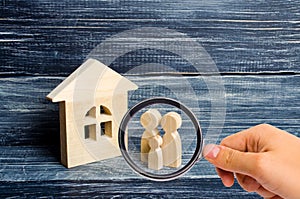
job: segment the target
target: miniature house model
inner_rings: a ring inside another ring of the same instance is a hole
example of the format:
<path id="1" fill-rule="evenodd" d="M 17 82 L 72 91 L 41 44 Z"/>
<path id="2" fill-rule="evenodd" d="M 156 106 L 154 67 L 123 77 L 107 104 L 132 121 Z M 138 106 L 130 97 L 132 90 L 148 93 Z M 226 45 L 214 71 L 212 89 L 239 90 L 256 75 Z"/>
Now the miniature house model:
<path id="1" fill-rule="evenodd" d="M 60 120 L 61 163 L 68 168 L 88 163 L 118 156 L 121 154 L 118 145 L 118 128 L 123 116 L 126 112 L 128 107 L 128 91 L 137 89 L 136 85 L 124 77 L 98 61 L 93 59 L 89 59 L 84 63 L 74 72 L 68 77 L 49 94 L 47 98 L 52 100 L 52 102 L 59 102 Z"/>

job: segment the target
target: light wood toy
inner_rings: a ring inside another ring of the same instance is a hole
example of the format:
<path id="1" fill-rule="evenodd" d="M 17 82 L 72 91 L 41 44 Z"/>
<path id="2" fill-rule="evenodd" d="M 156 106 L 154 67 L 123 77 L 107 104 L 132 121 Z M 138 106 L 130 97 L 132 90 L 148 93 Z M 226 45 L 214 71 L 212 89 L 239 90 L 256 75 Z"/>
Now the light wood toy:
<path id="1" fill-rule="evenodd" d="M 165 133 L 163 137 L 163 143 L 161 147 L 162 148 L 163 158 L 163 165 L 166 166 L 170 167 L 177 168 L 181 166 L 182 158 L 182 149 L 180 136 L 177 130 L 181 126 L 182 122 L 182 120 L 179 114 L 175 112 L 169 112 L 162 117 L 161 121 L 161 125 Z"/>
<path id="2" fill-rule="evenodd" d="M 141 161 L 146 162 L 148 162 L 148 154 L 150 150 L 149 139 L 157 135 L 159 135 L 159 132 L 157 128 L 160 123 L 160 121 L 162 117 L 158 110 L 156 109 L 149 109 L 149 110 L 142 114 L 140 120 L 141 125 L 145 128 L 145 130 L 142 136 L 141 141 Z"/>
<path id="3" fill-rule="evenodd" d="M 118 156 L 121 155 L 118 145 L 118 130 L 120 122 L 127 110 L 128 90 L 134 90 L 138 88 L 135 84 L 95 59 L 89 59 L 84 63 L 51 92 L 47 97 L 54 102 L 59 102 L 60 128 L 61 161 L 63 165 L 69 168 L 84 164 Z"/>
<path id="4" fill-rule="evenodd" d="M 149 142 L 150 150 L 148 154 L 148 168 L 155 170 L 161 170 L 159 169 L 163 168 L 163 155 L 161 147 L 163 141 L 160 135 L 157 135 L 149 139 Z"/>

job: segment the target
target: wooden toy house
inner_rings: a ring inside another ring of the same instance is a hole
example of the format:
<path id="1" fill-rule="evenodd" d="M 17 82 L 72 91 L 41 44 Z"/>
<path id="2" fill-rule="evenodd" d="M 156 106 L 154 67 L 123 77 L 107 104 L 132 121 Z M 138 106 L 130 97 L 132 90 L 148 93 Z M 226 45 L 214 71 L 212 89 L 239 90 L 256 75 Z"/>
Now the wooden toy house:
<path id="1" fill-rule="evenodd" d="M 120 155 L 118 143 L 118 128 L 123 116 L 127 110 L 128 106 L 128 91 L 138 89 L 136 85 L 127 79 L 95 59 L 89 59 L 84 63 L 51 92 L 47 97 L 54 102 L 59 102 L 60 122 L 61 161 L 68 168 L 109 158 L 115 157 Z"/>

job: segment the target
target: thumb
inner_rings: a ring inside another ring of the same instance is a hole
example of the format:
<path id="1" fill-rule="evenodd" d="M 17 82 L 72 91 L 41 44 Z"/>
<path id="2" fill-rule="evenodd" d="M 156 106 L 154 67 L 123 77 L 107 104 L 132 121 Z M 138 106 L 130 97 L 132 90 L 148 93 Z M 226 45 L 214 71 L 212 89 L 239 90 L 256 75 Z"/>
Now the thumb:
<path id="1" fill-rule="evenodd" d="M 203 154 L 205 158 L 207 160 L 218 168 L 222 169 L 226 171 L 234 172 L 252 176 L 254 174 L 258 157 L 258 154 L 256 153 L 247 152 L 243 152 L 229 148 L 224 146 L 209 144 L 204 147 Z"/>

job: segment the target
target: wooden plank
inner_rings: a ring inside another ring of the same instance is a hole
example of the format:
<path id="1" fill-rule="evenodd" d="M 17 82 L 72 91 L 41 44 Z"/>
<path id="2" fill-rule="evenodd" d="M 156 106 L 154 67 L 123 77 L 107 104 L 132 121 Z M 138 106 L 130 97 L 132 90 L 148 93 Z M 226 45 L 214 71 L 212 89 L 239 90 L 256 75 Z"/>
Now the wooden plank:
<path id="1" fill-rule="evenodd" d="M 1 126 L 0 133 L 1 137 L 0 142 L 0 181 L 8 181 L 67 180 L 140 179 L 126 164 L 121 157 L 82 166 L 68 170 L 59 164 L 59 130 L 58 105 L 47 101 L 45 97 L 63 78 L 59 77 L 20 77 L 16 78 L 0 78 L 0 121 Z M 266 122 L 277 126 L 299 136 L 300 114 L 300 94 L 299 90 L 300 76 L 225 76 L 223 79 L 226 90 L 227 105 L 225 125 L 222 131 L 221 138 L 256 124 Z M 158 89 L 151 93 L 146 86 L 154 83 L 163 83 L 166 87 L 171 85 L 179 90 L 184 88 L 177 77 L 153 76 L 155 77 L 130 76 L 127 78 L 141 86 L 140 91 L 131 96 L 130 106 L 139 101 L 144 97 L 156 95 L 164 90 Z M 195 89 L 197 95 L 196 99 L 186 96 L 192 102 L 198 100 L 200 105 L 196 114 L 200 112 L 200 121 L 203 132 L 206 133 L 210 123 L 210 109 L 206 86 L 200 77 L 179 77 L 188 80 Z M 183 178 L 216 178 L 214 168 L 202 159 Z"/>
<path id="2" fill-rule="evenodd" d="M 50 181 L 28 182 L 8 182 L 0 184 L 0 196 L 3 198 L 53 198 L 64 198 L 68 197 L 75 198 L 124 198 L 214 198 L 218 199 L 225 198 L 240 199 L 238 198 L 251 199 L 258 198 L 258 195 L 253 193 L 246 193 L 236 184 L 230 189 L 223 187 L 219 179 L 179 179 L 174 181 L 161 183 L 134 179 L 132 180 L 105 180 L 89 181 L 85 180 L 81 181 Z"/>
<path id="3" fill-rule="evenodd" d="M 266 73 L 273 72 L 278 73 L 283 72 L 300 73 L 299 46 L 299 18 L 300 2 L 296 0 L 288 1 L 277 0 L 272 2 L 272 6 L 263 2 L 241 2 L 237 0 L 224 1 L 220 0 L 208 1 L 189 0 L 184 2 L 180 1 L 164 1 L 164 2 L 133 0 L 123 2 L 117 1 L 81 1 L 71 2 L 67 0 L 57 1 L 6 1 L 2 2 L 0 18 L 0 40 L 1 60 L 0 75 L 68 75 L 78 67 L 88 55 L 94 47 L 113 35 L 129 29 L 150 26 L 173 29 L 186 34 L 190 37 L 198 40 L 214 60 L 222 73 L 254 73 L 261 72 Z M 119 58 L 111 67 L 119 72 L 123 72 L 137 65 L 147 62 L 151 62 L 174 66 L 177 70 L 185 68 L 189 72 L 189 66 L 188 62 L 175 55 L 155 50 L 147 49 L 133 52 Z"/>
<path id="4" fill-rule="evenodd" d="M 299 85 L 299 76 L 245 76 L 241 77 L 235 76 L 227 76 L 222 78 L 225 84 L 227 100 L 226 123 L 225 128 L 238 130 L 258 123 L 267 122 L 288 129 L 285 129 L 298 134 L 300 100 Z M 59 131 L 58 105 L 47 101 L 45 97 L 53 88 L 63 80 L 63 78 L 57 77 L 27 77 L 25 78 L 4 78 L 0 79 L 0 115 L 1 127 L 0 132 L 2 136 L 1 141 L 1 146 L 20 145 L 38 145 L 41 143 L 54 144 L 54 140 L 58 139 L 58 134 L 54 133 Z M 198 100 L 203 106 L 201 109 L 201 123 L 205 129 L 210 119 L 210 109 L 205 106 L 209 104 L 209 99 L 207 95 L 207 89 L 204 82 L 198 77 L 184 77 L 190 81 L 199 99 L 189 99 L 192 101 Z M 131 77 L 129 79 L 141 86 L 150 84 L 154 81 L 180 89 L 186 89 L 181 87 L 180 82 L 176 81 L 177 77 Z M 138 92 L 135 96 L 140 97 L 139 94 L 143 94 L 143 98 L 152 97 L 145 87 Z M 142 99 L 137 97 L 130 102 L 130 106 Z M 158 93 L 152 93 L 154 97 Z M 15 135 L 17 131 L 18 136 Z"/>
<path id="5" fill-rule="evenodd" d="M 300 83 L 299 76 L 300 69 L 299 50 L 299 18 L 300 2 L 296 0 L 289 1 L 275 0 L 270 7 L 269 2 L 246 2 L 237 0 L 221 1 L 200 1 L 196 0 L 180 1 L 167 0 L 162 2 L 135 0 L 123 1 L 69 0 L 53 1 L 17 1 L 5 0 L 0 3 L 0 77 L 0 196 L 20 198 L 35 197 L 113 197 L 130 198 L 134 197 L 197 198 L 257 198 L 256 194 L 245 193 L 237 184 L 231 189 L 224 188 L 215 174 L 214 168 L 203 160 L 199 161 L 189 173 L 177 180 L 165 183 L 156 183 L 145 180 L 138 176 L 129 168 L 121 157 L 86 165 L 72 169 L 66 169 L 59 162 L 59 130 L 58 105 L 46 101 L 45 96 L 60 82 L 81 64 L 91 50 L 101 42 L 115 34 L 128 29 L 149 26 L 168 28 L 184 33 L 200 42 L 213 58 L 222 74 L 227 75 L 223 77 L 227 100 L 225 124 L 219 139 L 245 128 L 264 122 L 270 123 L 299 136 Z M 111 66 L 115 71 L 124 72 L 135 66 L 147 63 L 159 63 L 186 72 L 190 71 L 190 64 L 179 57 L 169 53 L 150 49 L 143 49 L 119 57 Z M 189 100 L 193 103 L 199 100 L 200 108 L 194 111 L 199 114 L 202 129 L 205 134 L 209 126 L 211 111 L 208 92 L 203 81 L 196 76 L 186 78 L 195 90 L 197 97 Z M 150 97 L 165 92 L 159 88 L 150 93 L 147 85 L 154 81 L 162 83 L 166 86 L 171 85 L 184 92 L 184 88 L 177 79 L 179 77 L 161 76 L 153 77 L 131 76 L 130 78 L 144 87 L 131 98 L 130 106 L 145 97 Z M 259 74 L 261 72 L 267 76 L 242 76 L 242 74 Z"/>

